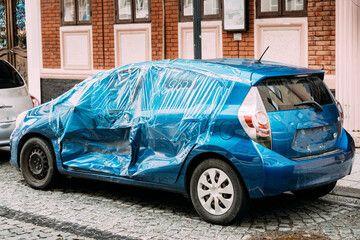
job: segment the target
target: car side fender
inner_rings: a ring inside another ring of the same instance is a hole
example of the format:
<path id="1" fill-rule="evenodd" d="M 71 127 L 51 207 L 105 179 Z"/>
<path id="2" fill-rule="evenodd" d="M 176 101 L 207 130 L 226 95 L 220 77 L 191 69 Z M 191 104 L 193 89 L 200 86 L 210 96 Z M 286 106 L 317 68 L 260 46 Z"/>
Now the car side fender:
<path id="1" fill-rule="evenodd" d="M 225 146 L 209 144 L 205 145 L 196 145 L 189 154 L 184 162 L 176 183 L 176 188 L 184 188 L 188 192 L 189 181 L 190 181 L 192 172 L 197 165 L 202 161 L 209 158 L 219 158 L 231 165 L 238 173 L 240 178 L 243 182 L 247 189 L 250 197 L 258 196 L 262 196 L 263 183 L 264 181 L 263 162 L 257 150 L 254 146 L 252 140 L 242 139 L 237 139 L 237 142 L 230 143 L 230 140 Z"/>

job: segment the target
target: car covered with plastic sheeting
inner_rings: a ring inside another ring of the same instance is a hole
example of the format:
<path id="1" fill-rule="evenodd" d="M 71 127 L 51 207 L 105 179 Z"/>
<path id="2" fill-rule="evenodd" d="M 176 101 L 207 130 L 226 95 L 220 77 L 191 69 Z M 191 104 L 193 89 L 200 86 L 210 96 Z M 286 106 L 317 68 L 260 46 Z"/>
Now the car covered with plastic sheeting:
<path id="1" fill-rule="evenodd" d="M 219 224 L 227 224 L 245 213 L 249 198 L 260 198 L 279 194 L 291 190 L 296 196 L 316 198 L 329 193 L 334 187 L 338 179 L 350 174 L 354 155 L 354 141 L 342 126 L 343 113 L 340 105 L 323 82 L 324 72 L 316 70 L 270 62 L 262 62 L 246 59 L 191 60 L 161 61 L 133 64 L 100 73 L 80 83 L 60 97 L 26 112 L 18 117 L 18 125 L 12 135 L 11 146 L 11 163 L 20 168 L 27 183 L 33 188 L 44 189 L 50 186 L 60 174 L 155 188 L 177 192 L 189 195 L 196 210 L 206 221 Z"/>

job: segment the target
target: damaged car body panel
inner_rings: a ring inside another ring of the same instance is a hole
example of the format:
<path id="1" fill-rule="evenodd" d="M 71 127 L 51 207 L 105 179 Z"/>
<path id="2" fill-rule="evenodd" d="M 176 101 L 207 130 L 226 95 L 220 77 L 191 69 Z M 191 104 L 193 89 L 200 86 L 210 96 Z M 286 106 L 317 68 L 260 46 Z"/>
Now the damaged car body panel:
<path id="1" fill-rule="evenodd" d="M 208 66 L 200 66 L 196 65 L 189 70 L 190 61 L 165 61 L 148 64 L 135 64 L 95 75 L 81 83 L 60 97 L 28 113 L 27 119 L 23 122 L 23 126 L 39 124 L 39 133 L 51 139 L 60 151 L 57 165 L 63 171 L 98 174 L 104 176 L 121 177 L 136 180 L 164 184 L 174 184 L 179 174 L 182 164 L 192 148 L 197 144 L 204 144 L 208 139 L 214 126 L 215 120 L 222 109 L 235 83 L 235 79 L 245 88 L 249 88 L 249 80 L 239 78 L 240 72 L 232 68 L 227 69 L 215 67 L 211 72 L 207 71 Z M 37 111 L 48 115 L 48 123 L 44 122 L 42 118 L 36 120 Z M 25 127 L 23 134 L 30 130 Z"/>
<path id="2" fill-rule="evenodd" d="M 323 72 L 311 69 L 287 66 L 275 63 L 256 63 L 252 60 L 240 59 L 219 59 L 205 61 L 169 60 L 145 63 L 133 64 L 100 73 L 82 82 L 60 97 L 29 111 L 20 126 L 13 132 L 11 144 L 11 164 L 20 167 L 19 157 L 21 149 L 26 140 L 33 136 L 42 136 L 51 142 L 56 159 L 56 166 L 60 173 L 69 175 L 164 189 L 188 194 L 191 175 L 198 164 L 206 158 L 217 156 L 236 169 L 251 199 L 278 194 L 287 191 L 334 181 L 350 173 L 354 151 L 354 144 L 351 137 L 339 127 L 332 133 L 331 150 L 341 149 L 333 154 L 325 155 L 319 150 L 317 158 L 297 161 L 285 156 L 282 152 L 274 152 L 273 148 L 282 150 L 272 138 L 268 146 L 262 135 L 259 142 L 255 141 L 247 131 L 239 118 L 239 109 L 252 90 L 265 79 L 276 76 L 292 76 L 313 75 L 320 79 L 324 76 Z M 280 115 L 274 111 L 269 114 L 271 128 L 274 132 L 261 132 L 280 139 L 287 127 L 281 127 L 282 119 L 276 118 Z M 310 106 L 302 106 L 295 110 L 305 118 Z M 296 124 L 304 128 L 311 128 L 314 124 L 305 125 L 298 119 L 293 119 L 289 124 Z M 332 121 L 339 121 L 337 112 L 328 113 L 324 111 L 323 115 L 330 116 Z M 325 110 L 336 111 L 336 105 L 332 102 Z M 327 119 L 321 119 L 323 126 L 327 125 Z M 304 156 L 299 153 L 293 155 L 297 157 Z M 277 94 L 273 87 L 266 86 Z M 307 84 L 305 77 L 301 84 Z M 252 122 L 246 122 L 251 129 Z M 317 112 L 314 116 L 322 115 Z"/>

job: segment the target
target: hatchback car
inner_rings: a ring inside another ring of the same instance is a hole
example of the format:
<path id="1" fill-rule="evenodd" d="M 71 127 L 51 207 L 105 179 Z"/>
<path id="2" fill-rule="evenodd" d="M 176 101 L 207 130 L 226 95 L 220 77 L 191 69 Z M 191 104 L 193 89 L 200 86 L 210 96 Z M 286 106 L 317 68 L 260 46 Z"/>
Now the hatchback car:
<path id="1" fill-rule="evenodd" d="M 272 62 L 262 62 L 245 59 L 218 59 L 197 61 L 183 60 L 150 62 L 129 65 L 98 74 L 84 81 L 57 99 L 25 112 L 18 117 L 18 125 L 12 135 L 11 146 L 11 163 L 20 168 L 26 181 L 31 187 L 41 189 L 49 187 L 59 174 L 148 187 L 178 192 L 189 195 L 196 211 L 208 222 L 226 225 L 245 212 L 249 199 L 277 195 L 289 190 L 298 196 L 319 197 L 331 192 L 337 180 L 350 173 L 354 154 L 354 141 L 342 126 L 343 113 L 341 107 L 323 82 L 324 72 L 312 69 L 290 66 Z"/>
<path id="2" fill-rule="evenodd" d="M 33 107 L 39 105 L 38 100 L 33 97 L 29 94 L 25 83 L 23 79 L 19 73 L 15 69 L 11 64 L 4 60 L 0 59 L 0 146 L 5 146 L 9 145 L 10 141 L 10 136 L 15 127 L 15 122 L 17 117 L 20 113 Z"/>

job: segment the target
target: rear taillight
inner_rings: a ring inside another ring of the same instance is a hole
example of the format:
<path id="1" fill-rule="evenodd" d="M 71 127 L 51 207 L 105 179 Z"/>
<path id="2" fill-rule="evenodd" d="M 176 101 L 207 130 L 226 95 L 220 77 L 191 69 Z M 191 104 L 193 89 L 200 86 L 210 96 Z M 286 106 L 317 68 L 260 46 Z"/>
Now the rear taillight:
<path id="1" fill-rule="evenodd" d="M 30 96 L 32 101 L 33 107 L 40 105 L 40 104 L 39 100 L 32 96 Z"/>
<path id="2" fill-rule="evenodd" d="M 341 105 L 340 102 L 337 102 L 336 106 L 337 104 L 337 109 L 338 109 L 341 121 L 341 125 L 343 126 L 344 117 L 344 113 Z"/>
<path id="3" fill-rule="evenodd" d="M 259 93 L 256 87 L 252 87 L 243 102 L 238 112 L 238 116 L 239 120 L 245 131 L 251 139 L 260 144 L 270 149 L 272 148 L 271 129 L 269 119 Z"/>

